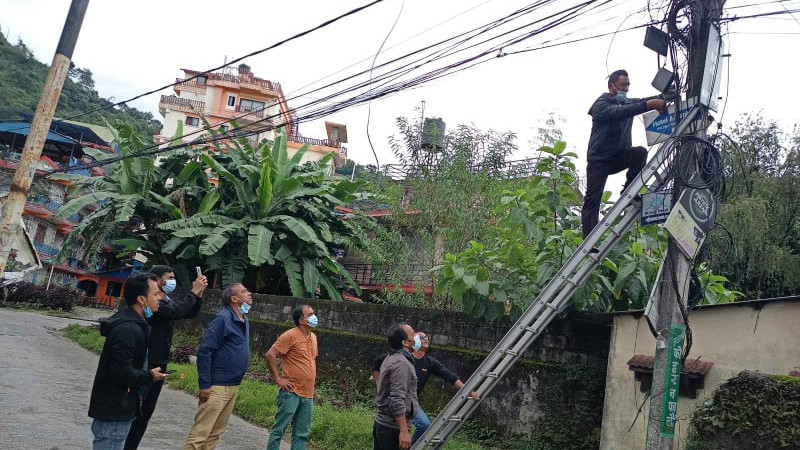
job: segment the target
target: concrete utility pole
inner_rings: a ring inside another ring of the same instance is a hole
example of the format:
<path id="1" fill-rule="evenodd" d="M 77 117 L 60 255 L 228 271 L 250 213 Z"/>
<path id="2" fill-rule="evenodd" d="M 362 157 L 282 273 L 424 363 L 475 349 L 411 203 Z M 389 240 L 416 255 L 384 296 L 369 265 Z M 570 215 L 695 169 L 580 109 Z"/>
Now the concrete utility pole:
<path id="1" fill-rule="evenodd" d="M 71 59 L 82 24 L 89 0 L 72 0 L 63 30 L 31 124 L 30 129 L 5 205 L 0 224 L 0 279 L 2 279 L 9 254 L 19 227 L 20 221 L 35 172 L 61 92 L 64 82 L 70 68 Z"/>
<path id="2" fill-rule="evenodd" d="M 657 335 L 647 428 L 646 450 L 672 450 L 674 446 L 674 432 L 678 419 L 678 393 L 685 333 L 684 320 L 679 302 L 685 307 L 689 292 L 690 271 L 693 263 L 681 251 L 671 237 L 661 276 L 657 281 L 660 297 L 656 327 Z M 706 53 L 711 25 L 718 26 L 725 0 L 696 0 L 698 7 L 692 6 L 691 27 L 688 31 L 692 43 L 688 60 L 687 98 L 700 98 L 706 61 Z M 697 173 L 697 168 L 689 165 L 698 160 L 688 155 L 682 155 L 677 162 L 683 173 Z M 706 114 L 700 114 L 700 124 L 696 129 L 696 136 L 706 137 Z M 684 187 L 676 184 L 673 195 L 673 204 L 675 205 Z"/>

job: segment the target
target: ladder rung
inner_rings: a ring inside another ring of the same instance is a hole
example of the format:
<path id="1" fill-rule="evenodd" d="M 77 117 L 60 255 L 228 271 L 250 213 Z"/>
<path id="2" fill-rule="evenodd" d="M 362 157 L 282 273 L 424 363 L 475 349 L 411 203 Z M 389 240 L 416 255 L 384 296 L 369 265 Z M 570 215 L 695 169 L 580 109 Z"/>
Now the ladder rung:
<path id="1" fill-rule="evenodd" d="M 534 333 L 538 333 L 539 331 L 540 330 L 532 326 L 528 326 L 528 327 L 523 328 L 527 331 Z"/>
<path id="2" fill-rule="evenodd" d="M 497 373 L 495 372 L 485 372 L 480 375 L 490 378 L 497 378 L 499 377 Z"/>
<path id="3" fill-rule="evenodd" d="M 453 417 L 448 418 L 449 423 L 450 422 L 462 422 L 463 419 L 461 417 L 455 416 Z"/>
<path id="4" fill-rule="evenodd" d="M 519 353 L 517 351 L 511 350 L 504 350 L 500 352 L 502 353 L 514 356 L 518 356 Z"/>

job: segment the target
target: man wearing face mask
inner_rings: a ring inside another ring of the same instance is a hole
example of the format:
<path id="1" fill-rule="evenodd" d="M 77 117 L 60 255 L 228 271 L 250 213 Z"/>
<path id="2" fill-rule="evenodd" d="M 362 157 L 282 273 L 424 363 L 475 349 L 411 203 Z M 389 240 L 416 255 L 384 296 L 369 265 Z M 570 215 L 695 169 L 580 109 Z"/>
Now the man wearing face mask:
<path id="1" fill-rule="evenodd" d="M 128 307 L 121 310 L 109 318 L 100 320 L 100 332 L 105 339 L 92 389 L 88 415 L 93 418 L 92 429 L 94 450 L 122 450 L 133 419 L 139 414 L 141 399 L 141 389 L 151 383 L 161 383 L 166 376 L 158 367 L 148 370 L 148 339 L 149 327 L 145 319 L 151 317 L 159 308 L 159 290 L 156 276 L 149 274 L 140 274 L 128 279 L 125 283 L 123 296 Z"/>
<path id="2" fill-rule="evenodd" d="M 387 332 L 387 340 L 392 350 L 385 358 L 381 364 L 376 397 L 377 414 L 373 426 L 373 450 L 408 450 L 411 446 L 411 438 L 408 425 L 416 416 L 419 406 L 417 396 L 417 377 L 412 362 L 412 353 L 415 347 L 419 350 L 421 343 L 419 338 L 415 339 L 413 327 L 405 323 L 394 323 Z"/>
<path id="3" fill-rule="evenodd" d="M 313 309 L 307 305 L 297 305 L 291 313 L 296 327 L 282 333 L 266 354 L 270 374 L 280 388 L 277 398 L 278 410 L 268 439 L 267 450 L 278 450 L 283 435 L 287 427 L 291 422 L 292 428 L 291 450 L 306 450 L 310 430 L 316 372 L 316 359 L 318 355 L 317 338 L 312 329 L 318 327 L 318 319 Z M 277 357 L 281 357 L 282 367 L 282 375 L 278 372 Z"/>
<path id="4" fill-rule="evenodd" d="M 639 175 L 647 160 L 647 150 L 642 147 L 632 147 L 631 130 L 634 116 L 653 110 L 666 111 L 665 101 L 658 96 L 641 99 L 627 98 L 630 83 L 626 70 L 617 70 L 608 76 L 608 92 L 601 95 L 590 108 L 589 113 L 592 117 L 592 128 L 588 146 L 587 162 L 586 191 L 581 215 L 583 236 L 585 239 L 599 221 L 600 204 L 608 176 L 627 169 L 625 187 Z"/>
<path id="5" fill-rule="evenodd" d="M 416 393 L 418 398 L 426 385 L 429 377 L 434 375 L 446 381 L 451 384 L 458 390 L 462 388 L 464 384 L 461 380 L 460 377 L 446 367 L 437 359 L 427 354 L 430 343 L 430 338 L 425 332 L 418 332 L 414 334 L 414 342 L 411 362 L 414 366 L 417 379 Z M 415 427 L 415 431 L 412 437 L 411 444 L 415 444 L 424 433 L 430 426 L 430 421 L 420 404 L 420 406 L 412 423 Z M 373 379 L 378 382 L 380 375 L 380 368 L 387 354 L 384 354 L 375 359 L 373 366 Z M 477 399 L 477 392 L 470 392 L 470 397 Z"/>
<path id="6" fill-rule="evenodd" d="M 239 386 L 249 366 L 250 358 L 249 335 L 249 322 L 246 316 L 252 306 L 252 295 L 241 283 L 225 287 L 222 296 L 223 307 L 209 323 L 205 329 L 197 350 L 198 392 L 198 408 L 193 426 L 188 435 L 184 450 L 213 450 L 225 430 L 237 396 Z"/>
<path id="7" fill-rule="evenodd" d="M 202 296 L 207 285 L 206 276 L 198 276 L 193 282 L 191 291 L 186 294 L 183 300 L 174 300 L 169 297 L 175 290 L 177 286 L 174 271 L 171 267 L 163 265 L 156 265 L 151 268 L 150 273 L 158 277 L 158 283 L 161 289 L 165 294 L 159 304 L 158 310 L 147 321 L 151 328 L 149 342 L 149 368 L 160 367 L 162 372 L 166 372 L 171 350 L 171 346 L 174 332 L 174 322 L 177 320 L 193 318 L 199 313 L 202 303 Z M 133 450 L 137 449 L 155 409 L 163 384 L 158 383 L 150 385 L 144 389 L 141 411 L 141 415 L 134 420 L 125 443 L 125 450 Z"/>

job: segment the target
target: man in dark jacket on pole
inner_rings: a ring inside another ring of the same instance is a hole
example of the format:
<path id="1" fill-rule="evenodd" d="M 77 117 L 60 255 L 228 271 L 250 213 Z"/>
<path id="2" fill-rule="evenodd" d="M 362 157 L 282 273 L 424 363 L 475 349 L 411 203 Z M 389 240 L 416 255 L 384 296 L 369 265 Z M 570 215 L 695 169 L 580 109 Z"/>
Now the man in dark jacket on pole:
<path id="1" fill-rule="evenodd" d="M 122 450 L 132 422 L 140 411 L 142 387 L 155 382 L 162 382 L 166 376 L 158 367 L 147 371 L 148 336 L 150 328 L 145 320 L 159 309 L 159 289 L 156 276 L 149 274 L 140 274 L 126 280 L 123 297 L 128 307 L 121 310 L 109 318 L 100 321 L 100 333 L 106 338 L 99 362 L 92 389 L 88 415 L 93 418 L 92 429 L 94 450 Z"/>
<path id="2" fill-rule="evenodd" d="M 157 277 L 160 288 L 165 293 L 164 298 L 160 301 L 158 310 L 147 321 L 150 326 L 148 369 L 161 368 L 162 372 L 166 373 L 170 355 L 174 329 L 175 320 L 194 318 L 199 313 L 202 303 L 202 296 L 207 285 L 206 277 L 201 275 L 194 280 L 191 291 L 186 294 L 183 300 L 174 300 L 169 297 L 175 290 L 177 286 L 174 271 L 171 267 L 163 265 L 154 265 L 149 272 Z M 144 434 L 155 408 L 163 383 L 147 385 L 143 391 L 141 414 L 134 420 L 125 443 L 124 450 L 136 450 Z"/>
<path id="3" fill-rule="evenodd" d="M 641 99 L 626 98 L 630 83 L 626 70 L 617 70 L 608 77 L 608 92 L 601 95 L 590 108 L 589 113 L 592 117 L 592 128 L 588 147 L 587 164 L 586 192 L 582 209 L 582 225 L 583 237 L 586 238 L 599 221 L 600 204 L 608 176 L 627 169 L 625 187 L 639 175 L 647 160 L 647 150 L 642 147 L 632 147 L 631 130 L 634 116 L 653 110 L 666 111 L 665 100 L 657 97 Z"/>

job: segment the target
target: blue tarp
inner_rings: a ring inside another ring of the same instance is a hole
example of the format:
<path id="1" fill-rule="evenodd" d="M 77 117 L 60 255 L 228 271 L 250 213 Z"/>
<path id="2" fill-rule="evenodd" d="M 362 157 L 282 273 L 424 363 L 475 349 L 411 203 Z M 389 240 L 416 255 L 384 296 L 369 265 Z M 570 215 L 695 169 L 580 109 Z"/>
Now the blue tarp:
<path id="1" fill-rule="evenodd" d="M 0 133 L 9 133 L 26 136 L 30 133 L 30 123 L 26 122 L 0 122 Z M 68 144 L 78 144 L 77 142 L 67 137 L 61 136 L 50 131 L 48 133 L 46 141 Z"/>

